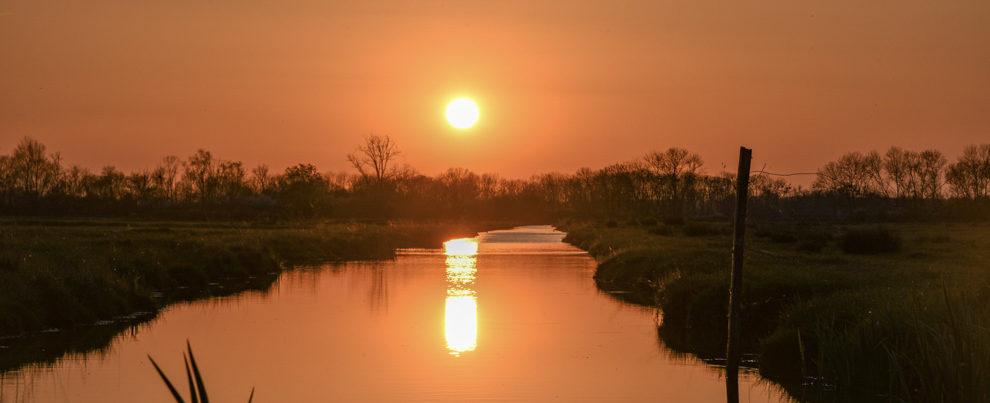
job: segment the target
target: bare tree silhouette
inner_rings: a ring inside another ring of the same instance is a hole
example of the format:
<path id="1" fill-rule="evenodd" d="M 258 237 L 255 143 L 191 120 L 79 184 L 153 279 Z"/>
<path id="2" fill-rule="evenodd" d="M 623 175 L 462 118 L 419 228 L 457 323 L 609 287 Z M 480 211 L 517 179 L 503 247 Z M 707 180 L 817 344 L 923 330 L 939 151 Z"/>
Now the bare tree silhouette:
<path id="1" fill-rule="evenodd" d="M 57 153 L 47 154 L 45 145 L 36 140 L 25 137 L 14 149 L 10 156 L 4 156 L 0 161 L 0 170 L 3 182 L 16 191 L 30 196 L 43 196 L 54 190 L 61 174 L 61 156 Z"/>
<path id="2" fill-rule="evenodd" d="M 734 197 L 732 173 L 706 174 L 699 155 L 677 147 L 648 153 L 636 159 L 596 169 L 583 168 L 573 173 L 544 173 L 525 179 L 510 179 L 460 168 L 449 169 L 434 176 L 426 176 L 399 162 L 400 150 L 391 137 L 370 135 L 347 157 L 358 173 L 321 173 L 312 164 L 298 164 L 276 173 L 262 165 L 248 172 L 241 161 L 221 159 L 203 149 L 186 159 L 165 156 L 154 169 L 124 172 L 110 166 L 94 173 L 78 166 L 63 167 L 58 153 L 48 152 L 43 144 L 26 138 L 6 155 L 0 155 L 0 211 L 2 215 L 143 215 L 166 217 L 261 217 L 267 220 L 281 217 L 398 218 L 463 217 L 514 217 L 541 218 L 562 216 L 656 218 L 675 224 L 687 220 L 727 217 Z M 968 146 L 952 164 L 937 150 L 911 151 L 892 146 L 884 155 L 875 151 L 848 153 L 820 168 L 813 189 L 801 189 L 779 177 L 793 175 L 760 171 L 750 179 L 751 213 L 780 218 L 845 217 L 851 214 L 906 218 L 940 216 L 960 218 L 989 217 L 990 189 L 990 144 Z"/>
<path id="3" fill-rule="evenodd" d="M 975 199 L 990 196 L 990 143 L 980 145 L 970 145 L 965 148 L 962 154 L 955 163 L 950 165 L 946 173 L 946 181 L 949 185 L 952 192 L 955 196 Z"/>
<path id="4" fill-rule="evenodd" d="M 401 153 L 393 140 L 387 136 L 370 135 L 366 137 L 363 145 L 359 146 L 355 152 L 348 155 L 348 160 L 359 172 L 364 178 L 372 180 L 377 184 L 381 184 L 397 174 L 397 170 L 395 165 L 395 160 Z"/>

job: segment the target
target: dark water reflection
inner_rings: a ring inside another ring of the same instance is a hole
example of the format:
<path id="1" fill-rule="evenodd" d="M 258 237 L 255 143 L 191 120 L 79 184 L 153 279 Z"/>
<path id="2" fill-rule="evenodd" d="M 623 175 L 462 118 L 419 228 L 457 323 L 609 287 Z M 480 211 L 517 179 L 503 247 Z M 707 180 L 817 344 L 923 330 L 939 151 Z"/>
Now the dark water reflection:
<path id="1" fill-rule="evenodd" d="M 356 263 L 297 270 L 283 274 L 271 290 L 174 305 L 151 322 L 120 335 L 104 350 L 66 357 L 50 365 L 33 365 L 5 375 L 0 391 L 1 401 L 74 402 L 136 401 L 169 402 L 169 397 L 144 354 L 152 354 L 169 374 L 182 373 L 181 351 L 187 338 L 192 342 L 213 401 L 245 401 L 253 385 L 258 402 L 351 401 L 645 401 L 712 402 L 724 400 L 724 386 L 717 371 L 700 361 L 668 352 L 656 337 L 655 312 L 620 302 L 597 291 L 592 280 L 595 262 L 584 253 L 561 242 L 563 234 L 546 227 L 525 227 L 482 234 L 477 238 L 448 243 L 446 250 L 405 250 L 392 262 Z M 779 401 L 779 391 L 748 374 L 741 379 L 742 401 Z"/>

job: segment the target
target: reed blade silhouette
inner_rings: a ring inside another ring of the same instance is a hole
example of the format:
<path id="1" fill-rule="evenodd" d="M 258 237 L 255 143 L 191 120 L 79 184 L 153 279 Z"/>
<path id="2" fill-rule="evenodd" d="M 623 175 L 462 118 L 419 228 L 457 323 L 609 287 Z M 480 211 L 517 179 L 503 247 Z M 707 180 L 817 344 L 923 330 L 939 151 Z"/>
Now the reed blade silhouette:
<path id="1" fill-rule="evenodd" d="M 189 356 L 189 361 L 190 361 L 195 379 L 195 383 L 199 394 L 199 399 L 201 403 L 208 403 L 208 399 L 206 389 L 194 357 L 189 341 L 187 339 L 187 349 Z M 196 403 L 195 399 L 193 403 Z"/>
<path id="2" fill-rule="evenodd" d="M 168 378 L 163 372 L 159 366 L 149 354 L 148 357 L 151 362 L 159 375 L 166 385 L 171 393 L 173 397 L 177 402 L 181 403 L 185 403 L 181 396 Z"/>
<path id="3" fill-rule="evenodd" d="M 187 353 L 183 353 L 183 357 L 185 368 L 191 403 L 209 403 L 209 400 L 203 379 L 193 354 L 189 341 L 187 339 Z M 184 403 L 186 402 L 165 373 L 150 355 L 148 357 L 160 377 L 166 385 L 175 401 L 179 403 Z M 248 403 L 252 403 L 255 390 L 253 386 L 249 396 Z"/>

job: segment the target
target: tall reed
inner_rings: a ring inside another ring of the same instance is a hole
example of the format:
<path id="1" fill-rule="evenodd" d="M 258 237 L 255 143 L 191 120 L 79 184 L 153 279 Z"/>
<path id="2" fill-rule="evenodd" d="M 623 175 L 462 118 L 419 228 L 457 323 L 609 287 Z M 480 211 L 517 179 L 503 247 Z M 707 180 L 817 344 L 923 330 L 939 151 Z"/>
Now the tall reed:
<path id="1" fill-rule="evenodd" d="M 194 356 L 191 346 L 187 339 L 187 349 L 188 357 L 185 352 L 183 355 L 186 375 L 191 403 L 209 403 L 209 400 L 205 384 Z M 150 355 L 147 356 L 160 377 L 177 403 L 185 403 L 185 400 L 165 373 Z M 249 396 L 248 403 L 252 402 L 255 389 L 254 390 L 253 386 Z"/>

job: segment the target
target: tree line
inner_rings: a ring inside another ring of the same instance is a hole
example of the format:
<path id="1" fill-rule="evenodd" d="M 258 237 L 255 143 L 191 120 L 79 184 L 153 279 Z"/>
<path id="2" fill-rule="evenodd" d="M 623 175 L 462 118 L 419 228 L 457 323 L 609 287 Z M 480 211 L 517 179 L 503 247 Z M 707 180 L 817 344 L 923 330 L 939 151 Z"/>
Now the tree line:
<path id="1" fill-rule="evenodd" d="M 706 174 L 701 156 L 680 148 L 649 152 L 639 158 L 598 169 L 582 168 L 571 174 L 545 173 L 526 179 L 505 178 L 493 173 L 480 174 L 454 167 L 434 176 L 423 175 L 408 165 L 399 165 L 400 149 L 390 137 L 369 135 L 347 158 L 356 172 L 321 172 L 312 164 L 296 164 L 276 173 L 263 164 L 249 170 L 239 161 L 221 159 L 202 149 L 184 159 L 174 156 L 163 157 L 154 168 L 125 173 L 109 165 L 96 173 L 78 166 L 65 166 L 59 153 L 50 151 L 38 141 L 26 137 L 9 154 L 0 156 L 0 203 L 5 215 L 140 215 L 187 218 L 290 217 L 383 218 L 433 218 L 446 217 L 511 218 L 578 216 L 601 217 L 652 217 L 674 222 L 690 219 L 729 217 L 734 199 L 734 173 Z M 930 215 L 933 209 L 975 211 L 986 215 L 990 190 L 990 144 L 967 146 L 957 160 L 950 163 L 939 150 L 911 151 L 892 146 L 885 154 L 851 152 L 819 169 L 811 189 L 795 187 L 782 178 L 758 172 L 751 177 L 751 214 L 782 218 L 839 218 L 865 212 L 872 214 Z"/>
<path id="2" fill-rule="evenodd" d="M 923 199 L 936 199 L 947 197 L 978 199 L 990 196 L 990 144 L 966 146 L 957 161 L 950 163 L 939 150 L 926 150 L 918 152 L 892 147 L 882 156 L 875 150 L 865 154 L 857 152 L 847 153 L 835 161 L 829 162 L 818 173 L 813 188 L 825 192 L 839 192 L 861 197 L 866 196 Z"/>

